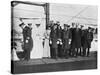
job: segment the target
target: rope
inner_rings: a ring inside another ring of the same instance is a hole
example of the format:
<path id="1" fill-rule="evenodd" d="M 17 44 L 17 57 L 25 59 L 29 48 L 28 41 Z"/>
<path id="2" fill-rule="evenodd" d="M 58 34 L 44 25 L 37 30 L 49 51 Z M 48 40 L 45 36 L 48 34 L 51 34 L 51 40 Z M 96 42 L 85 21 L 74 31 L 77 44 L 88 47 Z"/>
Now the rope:
<path id="1" fill-rule="evenodd" d="M 71 21 L 72 19 L 76 17 L 88 8 L 89 7 L 86 7 L 83 9 L 78 13 L 70 19 L 67 21 L 67 23 Z"/>

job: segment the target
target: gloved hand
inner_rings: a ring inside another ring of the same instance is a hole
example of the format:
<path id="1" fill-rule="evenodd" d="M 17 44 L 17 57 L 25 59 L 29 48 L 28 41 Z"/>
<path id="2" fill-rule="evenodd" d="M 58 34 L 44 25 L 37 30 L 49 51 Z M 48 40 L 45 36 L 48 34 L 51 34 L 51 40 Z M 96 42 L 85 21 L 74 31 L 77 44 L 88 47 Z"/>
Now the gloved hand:
<path id="1" fill-rule="evenodd" d="M 61 42 L 57 41 L 57 45 L 58 44 Z"/>
<path id="2" fill-rule="evenodd" d="M 27 37 L 27 39 L 30 39 L 30 37 Z"/>
<path id="3" fill-rule="evenodd" d="M 62 45 L 62 42 L 60 42 L 60 45 Z"/>
<path id="4" fill-rule="evenodd" d="M 28 40 L 24 41 L 27 43 L 28 43 Z"/>
<path id="5" fill-rule="evenodd" d="M 50 39 L 50 44 L 52 44 L 52 41 Z"/>
<path id="6" fill-rule="evenodd" d="M 69 44 L 71 44 L 71 39 L 69 39 Z"/>

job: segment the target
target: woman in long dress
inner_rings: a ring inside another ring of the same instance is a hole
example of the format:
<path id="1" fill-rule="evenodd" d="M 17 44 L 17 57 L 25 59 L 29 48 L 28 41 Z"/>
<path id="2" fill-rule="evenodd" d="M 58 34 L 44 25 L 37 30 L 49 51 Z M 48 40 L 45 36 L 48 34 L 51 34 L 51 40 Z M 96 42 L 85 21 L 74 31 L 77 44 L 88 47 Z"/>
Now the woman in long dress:
<path id="1" fill-rule="evenodd" d="M 43 31 L 42 33 L 41 29 L 42 31 L 41 26 L 37 25 L 35 26 L 34 27 L 32 32 L 33 42 L 34 40 L 33 44 L 34 42 L 33 50 L 31 52 L 31 59 L 36 59 L 44 57 L 43 56 Z"/>
<path id="2" fill-rule="evenodd" d="M 44 47 L 43 53 L 43 57 L 50 57 L 50 50 L 49 41 L 50 31 L 52 30 L 49 29 L 48 28 L 44 34 L 45 38 Z"/>

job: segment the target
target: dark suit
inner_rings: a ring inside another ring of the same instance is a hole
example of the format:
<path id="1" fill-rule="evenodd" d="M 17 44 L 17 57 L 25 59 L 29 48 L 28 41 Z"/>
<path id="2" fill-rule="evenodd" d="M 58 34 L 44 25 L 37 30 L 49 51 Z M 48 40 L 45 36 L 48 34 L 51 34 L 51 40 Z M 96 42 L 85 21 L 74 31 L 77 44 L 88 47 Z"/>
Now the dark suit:
<path id="1" fill-rule="evenodd" d="M 52 48 L 51 51 L 52 49 L 51 54 L 51 58 L 57 58 L 58 54 L 58 50 L 57 49 L 58 47 L 57 42 L 58 38 L 57 33 L 57 29 L 53 30 L 52 28 L 50 35 L 50 40 L 52 41 L 51 48 Z"/>
<path id="2" fill-rule="evenodd" d="M 88 49 L 86 54 L 87 54 L 88 57 L 90 53 L 91 43 L 93 40 L 93 33 L 88 31 L 87 34 L 87 41 Z"/>
<path id="3" fill-rule="evenodd" d="M 89 54 L 89 50 L 91 46 L 91 43 L 93 39 L 93 33 L 92 32 L 88 32 L 88 30 L 83 30 L 82 43 L 83 52 L 83 56 L 86 56 L 86 53 L 88 57 Z M 86 50 L 87 50 L 87 51 L 86 52 Z"/>
<path id="4" fill-rule="evenodd" d="M 75 52 L 75 48 L 73 48 L 73 44 L 74 38 L 74 32 L 75 28 L 70 28 L 71 33 L 72 35 L 72 39 L 70 51 L 70 55 L 73 56 L 74 56 Z"/>
<path id="5" fill-rule="evenodd" d="M 57 30 L 57 34 L 58 38 L 62 40 L 62 37 L 61 39 L 62 35 L 62 30 L 61 26 L 58 25 Z M 59 42 L 58 46 L 58 56 L 61 57 L 62 57 L 62 46 Z M 62 41 L 58 41 L 60 42 Z"/>
<path id="6" fill-rule="evenodd" d="M 70 53 L 71 41 L 70 40 L 72 39 L 72 35 L 70 30 L 69 29 L 67 30 L 63 30 L 62 35 L 62 39 L 64 52 L 65 56 L 68 57 Z M 70 43 L 69 44 L 69 42 L 70 42 Z"/>
<path id="7" fill-rule="evenodd" d="M 91 43 L 93 40 L 93 33 L 91 32 L 87 32 L 87 38 L 88 44 L 88 48 L 91 48 Z"/>
<path id="8" fill-rule="evenodd" d="M 72 39 L 72 44 L 71 45 L 73 46 L 71 46 L 73 50 L 77 50 L 75 51 L 74 52 L 74 53 L 77 57 L 80 47 L 81 49 L 81 36 L 82 32 L 81 34 L 81 29 L 77 28 L 79 29 L 76 28 L 74 30 L 73 28 Z"/>
<path id="9" fill-rule="evenodd" d="M 87 33 L 87 30 L 81 30 L 82 33 L 81 38 L 81 56 L 85 55 L 84 54 L 84 51 L 86 50 L 84 50 L 87 45 L 87 40 L 86 42 L 87 35 L 86 37 Z"/>
<path id="10" fill-rule="evenodd" d="M 23 29 L 24 44 L 24 47 L 25 59 L 28 60 L 30 59 L 30 51 L 32 50 L 33 46 L 33 41 L 31 36 L 32 32 L 31 30 L 33 30 L 27 26 Z"/>

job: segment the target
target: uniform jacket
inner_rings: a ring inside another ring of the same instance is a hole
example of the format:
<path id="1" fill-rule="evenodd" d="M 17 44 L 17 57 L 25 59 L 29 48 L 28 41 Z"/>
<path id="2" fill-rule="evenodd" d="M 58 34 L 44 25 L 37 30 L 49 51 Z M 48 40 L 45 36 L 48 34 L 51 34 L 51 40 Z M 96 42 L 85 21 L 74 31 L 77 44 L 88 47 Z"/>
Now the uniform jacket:
<path id="1" fill-rule="evenodd" d="M 88 32 L 88 30 L 83 30 L 82 41 L 82 47 L 85 48 L 90 48 L 91 47 L 91 43 L 93 39 L 93 33 L 92 32 Z"/>
<path id="2" fill-rule="evenodd" d="M 71 41 L 70 41 L 72 38 L 72 34 L 70 30 L 69 29 L 67 30 L 62 30 L 62 39 L 63 45 L 63 49 L 70 49 L 71 43 Z"/>
<path id="3" fill-rule="evenodd" d="M 93 40 L 93 33 L 91 32 L 87 32 L 87 36 L 88 48 L 91 48 L 91 43 Z"/>
<path id="4" fill-rule="evenodd" d="M 57 27 L 57 35 L 59 39 L 61 39 L 62 29 L 61 27 Z"/>
<path id="5" fill-rule="evenodd" d="M 31 51 L 33 47 L 33 41 L 31 36 L 32 34 L 32 30 L 31 32 L 32 29 L 27 26 L 23 29 L 24 44 L 24 50 L 28 50 Z M 28 42 L 26 42 L 27 39 Z"/>
<path id="6" fill-rule="evenodd" d="M 72 32 L 72 45 L 71 43 L 73 49 L 74 48 L 81 48 L 81 36 L 82 34 L 81 29 L 77 28 L 79 29 L 74 28 Z"/>
<path id="7" fill-rule="evenodd" d="M 57 42 L 58 40 L 57 29 L 53 30 L 52 28 L 50 35 L 50 39 L 52 42 L 51 47 L 54 48 L 58 48 Z"/>

